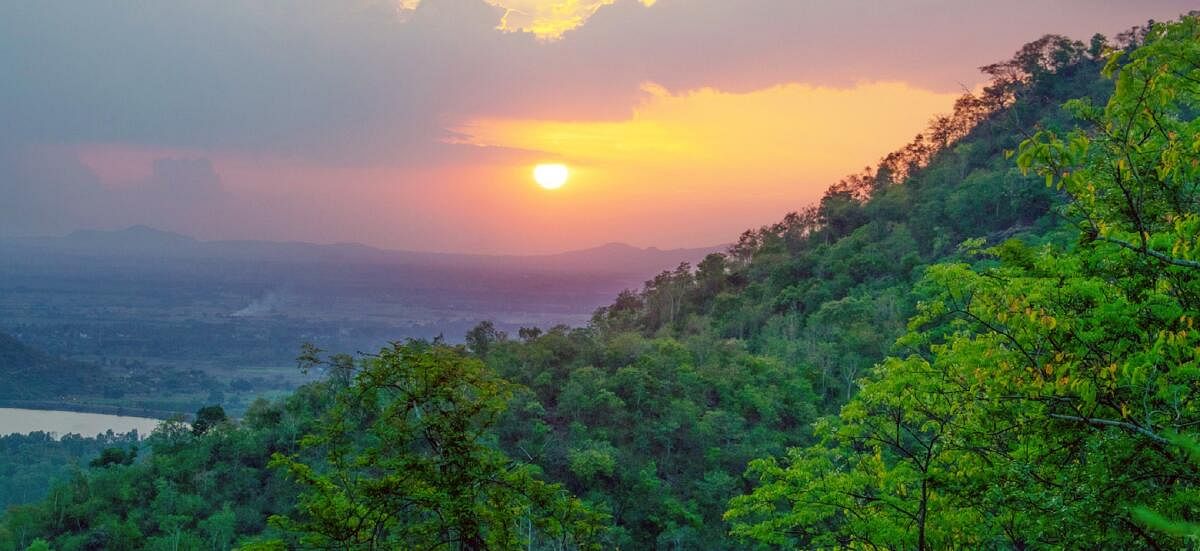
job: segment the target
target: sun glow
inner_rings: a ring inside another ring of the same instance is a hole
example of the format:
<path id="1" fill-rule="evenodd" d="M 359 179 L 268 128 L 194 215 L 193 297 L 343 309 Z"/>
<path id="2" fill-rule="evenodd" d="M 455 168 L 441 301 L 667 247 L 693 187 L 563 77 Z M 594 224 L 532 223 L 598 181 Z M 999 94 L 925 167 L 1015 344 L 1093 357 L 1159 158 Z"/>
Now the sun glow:
<path id="1" fill-rule="evenodd" d="M 533 171 L 534 180 L 543 188 L 548 189 L 558 189 L 564 185 L 569 175 L 569 171 L 566 165 L 557 163 L 551 164 L 540 164 L 535 167 Z"/>
<path id="2" fill-rule="evenodd" d="M 501 118 L 468 120 L 450 127 L 454 143 L 532 151 L 547 162 L 560 162 L 564 158 L 588 167 L 590 177 L 605 182 L 603 193 L 638 199 L 639 204 L 671 203 L 680 209 L 681 202 L 706 197 L 718 204 L 728 205 L 732 189 L 738 200 L 769 196 L 792 202 L 815 201 L 829 184 L 909 141 L 927 122 L 932 114 L 952 109 L 957 93 L 932 92 L 900 82 L 874 82 L 839 88 L 795 83 L 738 93 L 706 88 L 676 93 L 650 83 L 643 85 L 644 96 L 627 118 L 583 120 Z M 762 216 L 768 216 L 768 201 L 760 198 Z M 754 182 L 753 187 L 733 188 L 735 182 Z"/>

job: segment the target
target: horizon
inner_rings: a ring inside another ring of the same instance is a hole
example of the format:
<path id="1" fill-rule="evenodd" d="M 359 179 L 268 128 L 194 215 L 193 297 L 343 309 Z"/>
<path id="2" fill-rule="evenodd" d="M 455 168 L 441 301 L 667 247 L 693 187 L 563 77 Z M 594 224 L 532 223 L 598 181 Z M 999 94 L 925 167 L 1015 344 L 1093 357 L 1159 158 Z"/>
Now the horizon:
<path id="1" fill-rule="evenodd" d="M 620 247 L 643 252 L 671 252 L 726 249 L 734 243 L 728 242 L 695 247 L 661 247 L 654 245 L 639 245 L 621 241 L 611 241 L 571 249 L 521 253 L 504 251 L 483 253 L 478 253 L 436 250 L 409 249 L 382 247 L 355 241 L 312 241 L 256 239 L 206 239 L 187 234 L 143 224 L 135 224 L 130 226 L 109 229 L 91 228 L 78 228 L 65 233 L 6 236 L 0 236 L 0 242 L 5 241 L 15 242 L 26 241 L 64 240 L 83 234 L 100 234 L 116 236 L 138 232 L 148 232 L 164 236 L 182 238 L 200 243 L 247 243 L 298 244 L 324 247 L 347 246 L 357 246 L 385 252 L 456 256 L 497 257 L 520 257 L 553 256 L 574 253 L 587 252 L 614 247 Z"/>
<path id="2" fill-rule="evenodd" d="M 143 11 L 128 7 L 0 6 L 0 68 L 14 77 L 0 94 L 0 116 L 12 122 L 0 135 L 0 237 L 64 234 L 76 228 L 116 229 L 141 224 L 205 239 L 359 243 L 377 248 L 462 254 L 549 254 L 616 242 L 663 249 L 712 247 L 815 203 L 829 186 L 902 146 L 964 93 L 986 82 L 977 67 L 1006 58 L 1023 44 L 1051 32 L 1086 41 L 1094 31 L 1115 34 L 1151 19 L 1170 20 L 1188 9 L 1188 2 L 1062 3 L 1050 10 L 1018 5 L 967 6 L 944 0 L 872 8 L 839 2 L 805 4 L 764 0 L 733 6 L 717 1 L 596 0 L 553 9 L 528 0 L 369 1 L 352 5 L 316 3 L 298 11 L 281 2 L 256 5 L 188 2 Z M 163 40 L 181 32 L 191 40 Z"/>

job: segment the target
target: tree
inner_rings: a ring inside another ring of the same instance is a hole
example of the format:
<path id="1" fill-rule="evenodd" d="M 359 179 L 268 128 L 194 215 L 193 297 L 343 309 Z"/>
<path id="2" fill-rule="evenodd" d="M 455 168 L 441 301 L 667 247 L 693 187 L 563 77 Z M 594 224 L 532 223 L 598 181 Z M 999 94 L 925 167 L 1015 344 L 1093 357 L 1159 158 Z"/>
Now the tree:
<path id="1" fill-rule="evenodd" d="M 1177 317 L 1142 327 L 1157 339 L 1134 369 L 1120 371 L 1141 394 L 1111 397 L 1112 403 L 1120 403 L 1120 419 L 1075 416 L 1082 422 L 1124 428 L 1152 441 L 1165 459 L 1180 463 L 1179 456 L 1196 458 L 1196 438 L 1191 427 L 1200 421 L 1200 407 L 1192 398 L 1192 390 L 1199 382 L 1193 322 L 1200 309 L 1200 184 L 1200 120 L 1195 116 L 1200 105 L 1200 17 L 1195 12 L 1173 23 L 1152 25 L 1142 38 L 1144 45 L 1123 58 L 1124 52 L 1112 52 L 1105 71 L 1117 78 L 1117 92 L 1102 111 L 1085 102 L 1073 102 L 1069 107 L 1094 123 L 1092 132 L 1077 131 L 1063 138 L 1045 131 L 1024 142 L 1017 160 L 1025 170 L 1035 170 L 1073 198 L 1066 213 L 1080 229 L 1085 243 L 1098 253 L 1106 253 L 1116 261 L 1113 271 L 1139 285 L 1132 295 Z M 1175 536 L 1197 536 L 1194 511 L 1197 489 L 1188 483 L 1165 484 L 1155 505 L 1136 508 L 1134 517 L 1142 525 Z M 1161 508 L 1187 520 L 1167 521 Z M 1194 469 L 1195 461 L 1182 462 Z"/>
<path id="2" fill-rule="evenodd" d="M 534 468 L 511 461 L 491 443 L 491 430 L 512 395 L 513 387 L 476 360 L 447 345 L 412 342 L 393 345 L 366 359 L 353 384 L 338 394 L 335 404 L 318 431 L 303 438 L 303 447 L 325 451 L 325 460 L 319 465 L 295 455 L 276 454 L 272 464 L 283 469 L 303 488 L 295 515 L 274 517 L 274 524 L 296 535 L 304 546 L 374 549 L 415 548 L 442 549 L 504 549 L 553 541 L 569 547 L 590 547 L 601 518 L 557 486 L 540 481 Z"/>
<path id="3" fill-rule="evenodd" d="M 486 355 L 490 347 L 495 343 L 504 341 L 508 338 L 506 333 L 497 329 L 492 321 L 486 320 L 479 323 L 468 332 L 465 337 L 465 341 L 468 348 L 477 355 Z"/>
<path id="4" fill-rule="evenodd" d="M 220 405 L 206 406 L 197 411 L 196 417 L 192 425 L 192 433 L 199 436 L 204 434 L 213 428 L 229 420 L 224 410 Z"/>
<path id="5" fill-rule="evenodd" d="M 138 447 L 134 445 L 127 450 L 125 448 L 115 447 L 106 448 L 102 451 L 100 456 L 90 461 L 88 466 L 95 467 L 103 467 L 111 465 L 131 465 L 136 459 L 138 451 Z"/>

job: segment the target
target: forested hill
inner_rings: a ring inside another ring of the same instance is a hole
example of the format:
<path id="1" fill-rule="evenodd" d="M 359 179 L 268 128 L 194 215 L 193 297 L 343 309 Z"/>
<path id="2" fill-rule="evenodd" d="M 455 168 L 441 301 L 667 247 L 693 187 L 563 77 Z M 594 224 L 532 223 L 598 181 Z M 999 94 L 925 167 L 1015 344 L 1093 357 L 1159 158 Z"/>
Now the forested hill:
<path id="1" fill-rule="evenodd" d="M 994 245 L 1016 236 L 1030 243 L 1070 240 L 1063 219 L 1051 209 L 1066 198 L 1036 175 L 1024 175 L 1006 154 L 1039 129 L 1065 130 L 1079 124 L 1061 105 L 1080 96 L 1102 105 L 1112 92 L 1112 82 L 1101 76 L 1103 39 L 1086 44 L 1048 35 L 1023 47 L 1012 59 L 982 68 L 992 78 L 980 95 L 963 95 L 952 114 L 934 119 L 928 129 L 877 166 L 833 184 L 818 204 L 790 215 L 779 223 L 744 233 L 726 254 L 709 256 L 694 269 L 686 264 L 665 272 L 596 313 L 588 328 L 530 331 L 507 340 L 484 325 L 468 335 L 467 344 L 497 372 L 530 390 L 514 402 L 514 422 L 502 425 L 502 443 L 513 457 L 530 456 L 554 479 L 612 513 L 621 548 L 740 548 L 722 518 L 729 497 L 753 488 L 741 473 L 753 458 L 783 456 L 788 448 L 812 442 L 811 424 L 821 416 L 837 412 L 857 390 L 857 381 L 892 351 L 925 291 L 917 285 L 929 265 L 960 258 L 960 243 L 976 237 Z M 1132 33 L 1119 39 L 1126 44 L 1137 39 Z"/>
<path id="2" fill-rule="evenodd" d="M 84 363 L 60 359 L 29 347 L 7 334 L 0 333 L 0 377 L 6 381 L 0 388 L 0 401 L 39 399 L 51 400 L 73 392 L 76 388 L 85 387 L 94 388 L 105 381 L 98 368 Z"/>
<path id="3" fill-rule="evenodd" d="M 1060 106 L 1069 99 L 1084 98 L 1102 106 L 1112 91 L 1112 82 L 1101 77 L 1103 36 L 1086 44 L 1048 35 L 1023 47 L 1012 59 L 980 68 L 991 79 L 980 95 L 966 94 L 957 101 L 953 113 L 935 118 L 926 131 L 873 167 L 835 183 L 819 202 L 772 225 L 745 232 L 727 254 L 710 256 L 693 271 L 688 265 L 658 275 L 639 292 L 628 292 L 593 317 L 593 328 L 608 333 L 632 331 L 644 336 L 715 341 L 734 339 L 749 352 L 768 355 L 811 371 L 811 382 L 825 408 L 844 403 L 861 373 L 882 358 L 905 327 L 918 297 L 912 289 L 928 265 L 956 257 L 964 240 L 980 237 L 993 244 L 1014 236 L 1030 241 L 1064 239 L 1062 219 L 1050 211 L 1064 196 L 1040 183 L 1036 176 L 1023 175 L 1007 154 L 1038 129 L 1069 129 L 1078 122 Z M 1126 33 L 1119 42 L 1127 45 L 1137 37 Z"/>
<path id="4" fill-rule="evenodd" d="M 465 347 L 410 341 L 358 359 L 305 348 L 301 364 L 330 374 L 281 401 L 255 403 L 239 423 L 165 424 L 136 460 L 104 462 L 60 485 L 43 502 L 11 509 L 0 523 L 0 548 L 230 548 L 632 549 L 851 548 L 1180 548 L 1194 542 L 1200 447 L 1191 436 L 1200 421 L 1197 317 L 1200 313 L 1198 181 L 1200 151 L 1200 21 L 1191 18 L 1084 43 L 1050 35 L 1024 46 L 1012 59 L 982 68 L 992 78 L 981 94 L 961 97 L 953 112 L 876 166 L 833 185 L 819 204 L 744 236 L 727 252 L 662 274 L 597 312 L 588 327 L 527 328 L 510 337 L 484 322 L 468 333 Z"/>
<path id="5" fill-rule="evenodd" d="M 52 409 L 150 417 L 164 419 L 192 411 L 221 396 L 236 396 L 236 390 L 246 394 L 280 386 L 258 376 L 253 382 L 245 379 L 226 382 L 199 370 L 159 366 L 148 367 L 139 361 L 82 361 L 64 358 L 39 350 L 6 333 L 0 333 L 0 407 Z"/>

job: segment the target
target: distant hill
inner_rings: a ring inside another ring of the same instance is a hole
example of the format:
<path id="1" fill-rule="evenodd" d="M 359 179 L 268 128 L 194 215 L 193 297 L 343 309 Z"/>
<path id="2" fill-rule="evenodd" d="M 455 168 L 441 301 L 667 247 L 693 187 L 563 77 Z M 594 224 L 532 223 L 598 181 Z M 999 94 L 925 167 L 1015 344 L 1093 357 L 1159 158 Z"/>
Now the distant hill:
<path id="1" fill-rule="evenodd" d="M 0 400 L 36 400 L 55 399 L 69 393 L 71 389 L 86 388 L 102 381 L 103 377 L 97 367 L 84 363 L 60 359 L 23 344 L 11 335 L 0 333 L 0 376 L 5 382 L 0 385 Z"/>
<path id="2" fill-rule="evenodd" d="M 193 246 L 198 243 L 195 239 L 181 234 L 160 230 L 144 225 L 136 225 L 125 229 L 114 231 L 92 230 L 78 230 L 61 239 L 49 238 L 43 241 L 46 245 L 66 245 L 80 247 L 91 247 L 99 249 L 122 249 L 130 252 L 139 251 L 151 251 L 168 248 Z"/>
<path id="3" fill-rule="evenodd" d="M 230 370 L 249 364 L 291 371 L 296 352 L 302 341 L 341 351 L 371 350 L 394 339 L 444 337 L 456 341 L 482 319 L 513 333 L 521 327 L 585 323 L 594 311 L 622 290 L 638 288 L 664 270 L 674 270 L 682 261 L 694 264 L 724 247 L 664 250 L 612 243 L 588 249 L 543 255 L 476 255 L 387 250 L 354 243 L 325 244 L 260 241 L 206 241 L 144 226 L 112 231 L 84 230 L 57 237 L 0 240 L 0 330 L 21 335 L 24 342 L 49 353 L 73 358 L 142 361 L 158 366 L 194 367 L 198 361 L 208 368 Z"/>
<path id="4" fill-rule="evenodd" d="M 304 242 L 284 242 L 249 240 L 203 241 L 181 234 L 139 225 L 119 230 L 78 230 L 66 236 L 0 240 L 0 253 L 55 253 L 89 257 L 155 257 L 162 260 L 190 258 L 278 262 L 316 263 L 389 264 L 410 266 L 451 267 L 513 271 L 581 272 L 630 275 L 649 277 L 684 262 L 696 263 L 710 253 L 724 251 L 724 245 L 697 248 L 661 249 L 655 247 L 641 248 L 621 243 L 611 243 L 591 248 L 560 253 L 535 255 L 482 255 L 382 249 L 356 243 L 319 244 Z"/>

